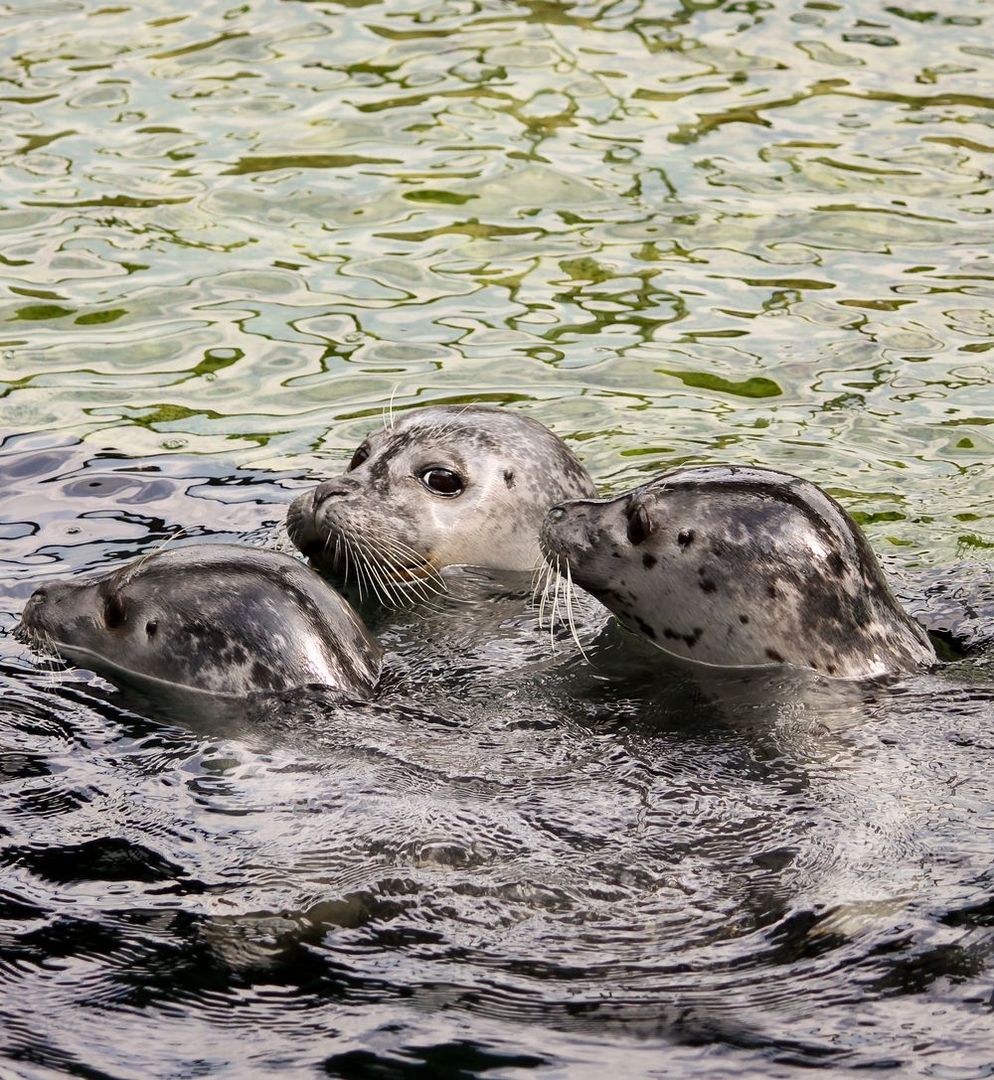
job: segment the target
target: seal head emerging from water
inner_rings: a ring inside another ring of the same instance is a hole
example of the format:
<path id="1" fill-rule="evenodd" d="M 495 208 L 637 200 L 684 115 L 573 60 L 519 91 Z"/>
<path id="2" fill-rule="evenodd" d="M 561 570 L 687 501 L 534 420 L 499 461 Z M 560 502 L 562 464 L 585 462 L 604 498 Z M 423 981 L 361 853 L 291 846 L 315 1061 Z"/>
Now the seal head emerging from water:
<path id="1" fill-rule="evenodd" d="M 52 645 L 65 658 L 112 676 L 132 677 L 216 694 L 238 696 L 261 692 L 280 692 L 318 683 L 354 696 L 366 696 L 377 684 L 382 651 L 352 608 L 311 569 L 288 555 L 228 544 L 182 546 L 140 558 L 107 575 L 84 582 L 58 582 L 38 588 L 26 604 L 19 630 L 23 636 Z"/>
<path id="2" fill-rule="evenodd" d="M 550 509 L 540 539 L 549 562 L 567 563 L 573 580 L 603 602 L 627 627 L 676 657 L 722 668 L 763 667 L 786 664 L 838 678 L 862 678 L 909 672 L 931 664 L 936 657 L 925 631 L 899 607 L 861 531 L 840 505 L 813 484 L 785 473 L 760 468 L 682 467 L 615 499 L 570 501 Z"/>
<path id="3" fill-rule="evenodd" d="M 542 558 L 537 538 L 547 509 L 562 500 L 596 495 L 596 489 L 587 472 L 565 443 L 537 421 L 502 409 L 474 406 L 431 406 L 404 414 L 388 427 L 370 434 L 357 449 L 346 472 L 299 496 L 290 507 L 287 521 L 290 538 L 320 569 L 356 579 L 388 604 L 418 593 L 418 582 L 437 575 L 444 566 L 466 565 L 513 571 L 532 571 Z"/>

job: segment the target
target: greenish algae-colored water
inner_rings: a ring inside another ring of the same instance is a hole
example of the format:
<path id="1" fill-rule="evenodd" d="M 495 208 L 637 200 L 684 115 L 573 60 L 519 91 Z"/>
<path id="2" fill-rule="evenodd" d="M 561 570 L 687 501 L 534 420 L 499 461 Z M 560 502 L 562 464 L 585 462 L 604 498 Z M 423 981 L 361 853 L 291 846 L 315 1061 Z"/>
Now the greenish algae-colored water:
<path id="1" fill-rule="evenodd" d="M 303 481 L 333 473 L 386 408 L 482 400 L 531 414 L 568 439 L 606 490 L 621 490 L 675 463 L 724 461 L 780 467 L 821 483 L 850 509 L 893 572 L 958 567 L 966 585 L 989 578 L 994 537 L 994 7 L 985 0 L 553 3 L 254 0 L 242 4 L 20 0 L 0 5 L 0 668 L 3 756 L 0 997 L 3 1067 L 18 1076 L 517 1075 L 536 1069 L 578 1075 L 784 1075 L 799 1066 L 964 1078 L 991 1075 L 992 673 L 984 663 L 953 665 L 861 707 L 826 707 L 833 739 L 819 742 L 791 702 L 764 725 L 657 701 L 658 687 L 598 680 L 565 646 L 554 659 L 523 618 L 462 620 L 458 645 L 424 613 L 399 616 L 383 630 L 404 699 L 432 682 L 439 694 L 420 711 L 298 718 L 292 733 L 198 729 L 146 719 L 85 672 L 53 676 L 8 634 L 37 583 L 148 550 L 170 533 L 264 543 Z"/>

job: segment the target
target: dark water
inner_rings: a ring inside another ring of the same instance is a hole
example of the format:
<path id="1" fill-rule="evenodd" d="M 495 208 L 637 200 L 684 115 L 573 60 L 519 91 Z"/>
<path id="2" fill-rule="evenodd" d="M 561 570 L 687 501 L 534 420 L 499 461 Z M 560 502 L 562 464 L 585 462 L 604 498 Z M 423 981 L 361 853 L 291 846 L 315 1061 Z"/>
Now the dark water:
<path id="1" fill-rule="evenodd" d="M 884 690 L 782 683 L 723 687 L 706 697 L 675 678 L 654 679 L 636 653 L 602 630 L 594 604 L 582 608 L 589 665 L 559 632 L 555 651 L 522 602 L 510 596 L 398 614 L 380 621 L 391 671 L 377 703 L 342 709 L 316 699 L 280 702 L 225 718 L 159 715 L 86 673 L 34 658 L 7 635 L 0 663 L 4 759 L 0 970 L 5 1062 L 15 1075 L 153 1076 L 230 1075 L 513 1075 L 543 1067 L 556 1071 L 778 1075 L 795 1067 L 872 1067 L 927 1075 L 984 1076 L 991 1058 L 994 881 L 991 854 L 994 665 L 977 658 Z M 5 630 L 38 579 L 103 568 L 169 537 L 181 521 L 223 524 L 217 539 L 270 540 L 283 503 L 301 481 L 274 474 L 220 471 L 210 460 L 173 455 L 126 460 L 61 439 L 30 437 L 3 444 Z"/>
<path id="2" fill-rule="evenodd" d="M 505 404 L 554 426 L 612 491 L 680 462 L 732 461 L 786 468 L 827 486 L 858 518 L 914 607 L 936 573 L 989 596 L 994 541 L 992 307 L 994 300 L 994 8 L 982 0 L 915 5 L 814 0 L 576 3 L 441 0 L 180 5 L 34 0 L 0 5 L 0 1075 L 110 1077 L 638 1075 L 771 1076 L 856 1069 L 955 1080 L 994 1075 L 994 669 L 988 652 L 885 689 L 722 685 L 709 696 L 675 678 L 656 678 L 589 604 L 580 614 L 589 665 L 559 630 L 554 651 L 521 598 L 492 596 L 383 619 L 390 674 L 377 702 L 347 710 L 309 698 L 219 718 L 167 715 L 88 674 L 33 655 L 9 635 L 27 596 L 42 579 L 99 570 L 170 540 L 277 543 L 284 504 L 312 477 L 334 471 L 386 407 L 473 399 Z"/>

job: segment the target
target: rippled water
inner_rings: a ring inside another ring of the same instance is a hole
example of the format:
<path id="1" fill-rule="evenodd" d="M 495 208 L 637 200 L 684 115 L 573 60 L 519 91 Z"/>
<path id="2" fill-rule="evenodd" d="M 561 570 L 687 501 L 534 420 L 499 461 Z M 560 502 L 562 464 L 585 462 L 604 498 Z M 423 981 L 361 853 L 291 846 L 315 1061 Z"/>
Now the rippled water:
<path id="1" fill-rule="evenodd" d="M 0 1054 L 13 1076 L 516 1075 L 533 1072 L 783 1076 L 802 1066 L 969 1079 L 994 1066 L 994 847 L 991 774 L 994 668 L 979 654 L 887 690 L 826 692 L 801 683 L 719 687 L 712 696 L 652 674 L 586 605 L 587 665 L 561 633 L 554 652 L 521 597 L 506 595 L 380 618 L 391 670 L 379 700 L 360 710 L 304 699 L 207 725 L 122 696 L 93 675 L 36 658 L 8 635 L 38 581 L 100 568 L 176 536 L 271 544 L 291 494 L 335 469 L 385 408 L 470 399 L 505 404 L 556 427 L 610 491 L 683 461 L 755 462 L 799 472 L 829 488 L 858 518 L 909 597 L 932 570 L 960 574 L 966 590 L 989 588 L 994 537 L 994 316 L 994 10 L 989 3 L 678 2 L 259 2 L 199 5 L 31 1 L 0 5 L 0 733 Z"/>

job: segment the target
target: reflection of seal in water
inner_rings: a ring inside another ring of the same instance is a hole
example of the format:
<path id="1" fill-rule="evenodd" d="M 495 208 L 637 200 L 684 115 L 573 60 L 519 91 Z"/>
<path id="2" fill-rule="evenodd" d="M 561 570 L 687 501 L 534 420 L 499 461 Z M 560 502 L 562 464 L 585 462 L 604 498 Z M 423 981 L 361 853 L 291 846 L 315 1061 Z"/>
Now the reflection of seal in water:
<path id="1" fill-rule="evenodd" d="M 82 583 L 58 582 L 37 589 L 27 603 L 20 626 L 26 636 L 48 642 L 69 659 L 111 674 L 138 676 L 163 683 L 227 695 L 286 690 L 309 684 L 322 684 L 356 695 L 366 694 L 377 684 L 382 650 L 349 605 L 313 571 L 289 556 L 229 544 L 185 546 L 145 556 L 103 577 Z"/>
<path id="2" fill-rule="evenodd" d="M 565 499 L 595 495 L 596 489 L 585 469 L 562 441 L 537 421 L 500 409 L 477 406 L 433 406 L 407 413 L 386 428 L 373 433 L 356 449 L 347 472 L 296 498 L 288 513 L 288 531 L 293 542 L 321 568 L 352 578 L 388 603 L 426 590 L 419 583 L 447 565 L 470 565 L 502 570 L 533 570 L 541 557 L 537 538 L 547 508 Z"/>
<path id="3" fill-rule="evenodd" d="M 565 558 L 575 582 L 597 597 L 628 626 L 675 656 L 722 667 L 768 666 L 786 663 L 836 677 L 859 678 L 914 670 L 935 661 L 926 632 L 900 608 L 860 530 L 837 503 L 810 482 L 768 469 L 723 467 L 680 467 L 625 495 L 606 500 L 578 500 L 549 510 L 541 540 L 550 562 Z"/>

